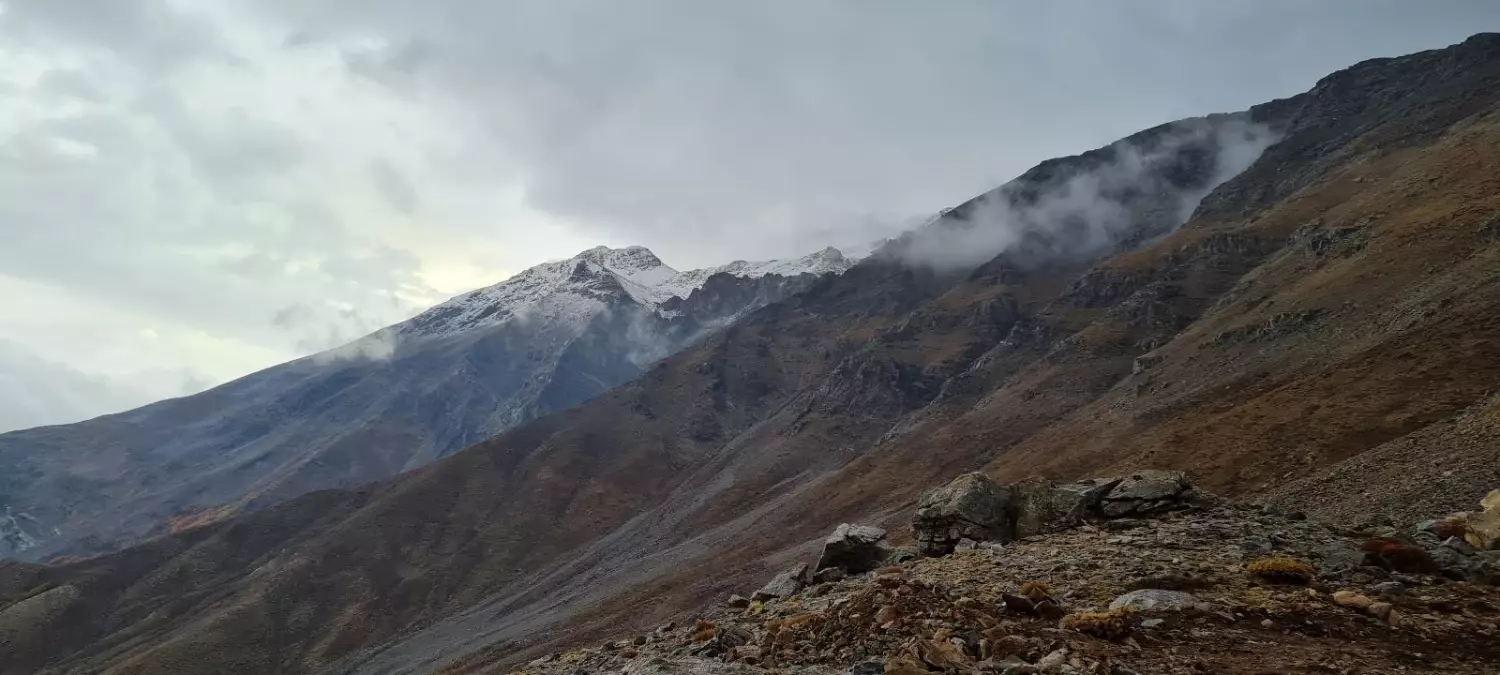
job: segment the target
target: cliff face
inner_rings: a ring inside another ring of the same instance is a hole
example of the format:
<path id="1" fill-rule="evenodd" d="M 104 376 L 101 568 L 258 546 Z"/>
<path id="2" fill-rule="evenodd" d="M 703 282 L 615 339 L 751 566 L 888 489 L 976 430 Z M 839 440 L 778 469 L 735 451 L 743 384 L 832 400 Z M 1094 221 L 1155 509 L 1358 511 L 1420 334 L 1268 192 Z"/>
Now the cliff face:
<path id="1" fill-rule="evenodd" d="M 1357 501 L 1352 495 L 1289 482 L 1319 471 L 1341 471 L 1333 484 L 1424 499 L 1424 513 L 1468 507 L 1480 494 L 1420 490 L 1432 474 L 1421 452 L 1463 434 L 1486 434 L 1500 355 L 1500 226 L 1500 36 L 1481 35 L 1447 49 L 1366 63 L 1330 76 L 1306 93 L 1238 114 L 1172 123 L 1085 155 L 1046 162 L 999 190 L 956 208 L 839 276 L 824 278 L 731 324 L 582 405 L 533 421 L 417 471 L 358 491 L 320 493 L 85 562 L 6 571 L 16 588 L 43 582 L 77 588 L 79 601 L 46 624 L 55 641 L 24 645 L 2 660 L 9 671 L 146 673 L 214 669 L 241 672 L 424 672 L 456 660 L 476 670 L 517 662 L 556 647 L 647 628 L 766 577 L 840 521 L 903 517 L 921 489 L 973 468 L 1010 480 L 1038 474 L 1069 478 L 1155 466 L 1188 469 L 1206 489 L 1232 496 L 1274 492 L 1330 514 Z M 1373 451 L 1408 463 L 1411 482 L 1364 483 L 1360 456 Z M 1497 443 L 1463 445 L 1492 459 L 1464 465 L 1495 472 Z"/>

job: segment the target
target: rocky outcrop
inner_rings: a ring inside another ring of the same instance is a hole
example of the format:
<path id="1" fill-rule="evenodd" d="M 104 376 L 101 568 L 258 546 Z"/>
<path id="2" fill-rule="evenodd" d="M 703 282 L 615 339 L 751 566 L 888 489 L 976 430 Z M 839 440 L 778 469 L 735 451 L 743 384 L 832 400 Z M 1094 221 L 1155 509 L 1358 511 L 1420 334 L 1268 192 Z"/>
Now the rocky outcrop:
<path id="1" fill-rule="evenodd" d="M 848 574 L 857 574 L 867 572 L 876 568 L 886 559 L 889 551 L 880 544 L 886 538 L 886 531 L 877 526 L 842 524 L 825 540 L 821 556 L 814 567 L 814 573 L 821 573 L 830 569 L 836 569 Z"/>
<path id="2" fill-rule="evenodd" d="M 952 552 L 961 539 L 1009 541 L 1015 538 L 1014 504 L 1016 492 L 1012 487 L 999 485 L 982 473 L 975 472 L 962 475 L 944 486 L 927 492 L 921 498 L 914 522 L 919 551 L 925 555 L 936 556 Z"/>
<path id="3" fill-rule="evenodd" d="M 877 573 L 811 585 L 796 593 L 752 604 L 729 603 L 706 609 L 696 622 L 664 627 L 633 643 L 618 641 L 534 660 L 521 671 L 529 675 L 601 675 L 605 673 L 708 673 L 838 675 L 1102 674 L 1209 672 L 1239 675 L 1273 672 L 1443 672 L 1484 675 L 1500 671 L 1500 654 L 1491 647 L 1500 609 L 1500 586 L 1452 583 L 1436 574 L 1394 572 L 1370 561 L 1335 567 L 1320 551 L 1357 550 L 1361 535 L 1259 505 L 1218 503 L 1184 511 L 1144 509 L 1140 517 L 1079 526 L 1031 537 L 1002 547 L 968 547 L 954 555 L 922 558 L 882 567 Z M 1087 484 L 1100 495 L 1084 500 L 1103 505 L 1109 494 L 1148 505 L 1175 494 L 1182 483 L 1171 471 Z M 1271 552 L 1227 544 L 1255 531 L 1272 533 Z M 966 475 L 959 494 L 1004 492 L 1007 487 Z M 1067 487 L 1039 482 L 1012 488 L 1033 499 Z"/>
<path id="4" fill-rule="evenodd" d="M 791 568 L 780 573 L 752 595 L 752 600 L 763 601 L 771 599 L 789 596 L 798 592 L 805 586 L 808 567 L 807 563 L 799 563 Z"/>
<path id="5" fill-rule="evenodd" d="M 1186 473 L 1169 471 L 1143 471 L 1124 477 L 1095 478 L 1064 484 L 1043 480 L 1002 486 L 980 473 L 965 474 L 944 486 L 923 494 L 913 525 L 921 554 L 932 556 L 950 554 L 964 538 L 980 542 L 1008 542 L 1017 539 L 1071 528 L 1091 520 L 1147 515 L 1197 506 L 1206 498 L 1194 488 Z"/>
<path id="6" fill-rule="evenodd" d="M 1178 471 L 1142 471 L 1115 481 L 1114 485 L 1102 498 L 1097 511 L 1105 517 L 1121 517 L 1181 509 L 1192 505 L 1201 499 L 1201 495 L 1196 491 L 1187 475 Z"/>
<path id="7" fill-rule="evenodd" d="M 1116 478 L 1086 480 L 1060 485 L 1045 481 L 1022 485 L 1018 489 L 1018 502 L 1016 512 L 1016 537 L 1025 537 L 1057 531 L 1082 524 L 1089 517 L 1098 515 L 1101 501 L 1121 480 Z"/>

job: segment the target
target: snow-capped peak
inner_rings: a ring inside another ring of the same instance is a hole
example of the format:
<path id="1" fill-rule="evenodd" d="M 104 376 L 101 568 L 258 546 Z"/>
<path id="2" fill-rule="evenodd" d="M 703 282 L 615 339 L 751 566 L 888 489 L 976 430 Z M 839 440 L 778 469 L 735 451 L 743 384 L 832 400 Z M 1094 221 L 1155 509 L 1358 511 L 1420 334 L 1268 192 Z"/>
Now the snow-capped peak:
<path id="1" fill-rule="evenodd" d="M 653 309 L 674 296 L 685 298 L 719 272 L 752 279 L 771 274 L 787 276 L 845 271 L 854 264 L 832 246 L 795 260 L 750 262 L 736 261 L 716 267 L 680 272 L 664 263 L 646 247 L 636 246 L 615 249 L 601 246 L 583 251 L 569 259 L 537 265 L 495 285 L 462 294 L 431 308 L 396 328 L 404 335 L 433 335 L 452 334 L 480 326 L 500 323 L 518 316 L 581 325 L 617 298 L 621 290 L 636 302 Z"/>

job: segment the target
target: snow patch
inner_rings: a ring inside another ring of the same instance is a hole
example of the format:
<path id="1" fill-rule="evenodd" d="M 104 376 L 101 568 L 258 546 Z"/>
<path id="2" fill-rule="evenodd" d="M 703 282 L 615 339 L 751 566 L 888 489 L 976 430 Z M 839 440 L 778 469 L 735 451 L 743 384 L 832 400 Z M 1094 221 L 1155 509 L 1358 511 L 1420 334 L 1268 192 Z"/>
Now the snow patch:
<path id="1" fill-rule="evenodd" d="M 584 251 L 567 260 L 545 263 L 528 269 L 503 282 L 454 297 L 393 328 L 402 336 L 442 336 L 513 320 L 536 321 L 579 330 L 616 300 L 622 292 L 635 302 L 660 312 L 659 305 L 674 297 L 686 298 L 715 274 L 724 273 L 746 278 L 757 278 L 770 274 L 785 275 L 841 273 L 854 264 L 837 249 L 831 247 L 794 260 L 736 261 L 717 267 L 681 272 L 665 264 L 651 250 L 638 246 L 615 249 L 601 246 Z"/>

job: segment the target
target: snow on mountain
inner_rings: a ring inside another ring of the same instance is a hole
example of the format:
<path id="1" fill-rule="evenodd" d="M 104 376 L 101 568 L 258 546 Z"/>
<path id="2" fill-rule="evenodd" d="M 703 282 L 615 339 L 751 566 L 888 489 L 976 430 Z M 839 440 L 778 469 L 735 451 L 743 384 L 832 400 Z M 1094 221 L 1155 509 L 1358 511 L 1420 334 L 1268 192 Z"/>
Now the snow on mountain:
<path id="1" fill-rule="evenodd" d="M 454 297 L 405 322 L 378 331 L 343 346 L 261 371 L 200 393 L 78 423 L 0 434 L 0 554 L 42 559 L 59 554 L 94 554 L 117 542 L 162 532 L 173 519 L 228 510 L 250 510 L 317 489 L 359 485 L 418 467 L 508 429 L 576 405 L 642 374 L 650 365 L 741 316 L 810 287 L 813 273 L 843 270 L 849 263 L 835 252 L 825 251 L 793 261 L 737 262 L 707 270 L 677 271 L 643 247 L 598 247 L 564 260 L 534 266 L 503 282 Z"/>
<path id="2" fill-rule="evenodd" d="M 517 318 L 538 319 L 562 325 L 581 326 L 619 297 L 619 291 L 641 305 L 653 309 L 675 296 L 685 299 L 715 274 L 724 273 L 743 278 L 758 278 L 768 275 L 794 276 L 806 274 L 842 273 L 854 264 L 837 249 L 830 247 L 794 260 L 734 261 L 717 267 L 683 271 L 668 266 L 646 247 L 634 246 L 616 249 L 600 246 L 582 252 L 568 259 L 537 265 L 497 284 L 460 295 L 438 305 L 396 328 L 404 336 L 448 335 Z"/>

